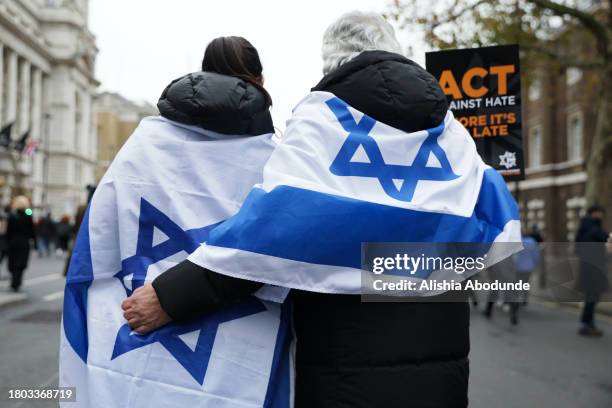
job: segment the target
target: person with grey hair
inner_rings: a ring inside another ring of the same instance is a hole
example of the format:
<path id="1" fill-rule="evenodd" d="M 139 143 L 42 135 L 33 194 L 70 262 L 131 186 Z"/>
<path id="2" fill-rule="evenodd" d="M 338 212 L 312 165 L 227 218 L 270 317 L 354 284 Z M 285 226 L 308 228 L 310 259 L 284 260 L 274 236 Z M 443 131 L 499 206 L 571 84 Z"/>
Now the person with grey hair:
<path id="1" fill-rule="evenodd" d="M 447 302 L 446 294 L 428 303 L 406 302 L 363 303 L 359 295 L 321 293 L 293 288 L 290 295 L 293 306 L 293 325 L 296 338 L 295 373 L 295 408 L 378 407 L 467 407 L 469 333 L 469 308 L 467 302 Z M 417 64 L 403 56 L 392 26 L 379 15 L 373 13 L 351 12 L 340 17 L 324 32 L 322 49 L 324 77 L 311 91 L 332 94 L 359 112 L 407 134 L 436 127 L 442 123 L 448 111 L 448 103 L 435 78 Z M 150 287 L 131 297 L 133 327 L 146 326 L 145 332 L 155 329 L 166 321 L 159 316 L 168 316 L 176 322 L 209 313 L 254 293 L 262 284 L 224 275 L 222 272 L 210 270 L 186 260 L 156 278 Z M 438 225 L 421 225 L 421 229 L 435 229 Z M 364 241 L 355 235 L 355 246 Z"/>
<path id="2" fill-rule="evenodd" d="M 381 15 L 374 13 L 366 13 L 358 11 L 354 11 L 345 14 L 328 27 L 324 34 L 322 47 L 323 73 L 326 75 L 365 51 L 386 51 L 401 54 L 401 47 L 395 36 L 394 29 Z"/>

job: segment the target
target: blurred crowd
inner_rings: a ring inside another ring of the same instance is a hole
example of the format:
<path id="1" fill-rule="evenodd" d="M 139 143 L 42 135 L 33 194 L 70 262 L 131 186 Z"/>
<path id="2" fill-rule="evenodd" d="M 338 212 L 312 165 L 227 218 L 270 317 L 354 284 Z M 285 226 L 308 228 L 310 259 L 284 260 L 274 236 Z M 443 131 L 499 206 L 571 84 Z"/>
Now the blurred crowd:
<path id="1" fill-rule="evenodd" d="M 612 235 L 604 227 L 603 222 L 605 211 L 603 207 L 595 205 L 588 208 L 585 215 L 581 220 L 574 239 L 573 254 L 577 261 L 577 272 L 573 287 L 582 295 L 583 303 L 578 334 L 590 337 L 599 337 L 603 335 L 603 331 L 597 326 L 595 319 L 595 313 L 597 305 L 610 287 L 607 274 L 609 258 L 612 254 Z M 538 268 L 545 270 L 541 273 L 546 274 L 546 267 L 543 263 L 542 246 L 544 239 L 537 226 L 533 226 L 529 231 L 523 231 L 522 236 L 523 250 L 503 261 L 498 263 L 487 270 L 489 280 L 493 281 L 518 282 L 516 281 L 530 282 L 532 276 Z M 501 293 L 497 291 L 490 291 L 487 295 L 486 303 L 482 314 L 488 319 L 492 318 L 495 305 L 502 307 L 507 311 L 512 325 L 517 325 L 519 321 L 519 311 L 521 307 L 527 306 L 529 291 L 509 291 Z M 471 297 L 474 307 L 478 307 L 478 298 L 476 292 L 471 292 Z M 540 282 L 540 287 L 545 286 Z"/>
<path id="2" fill-rule="evenodd" d="M 0 211 L 0 278 L 5 268 L 5 262 L 10 275 L 10 288 L 15 292 L 19 291 L 22 283 L 24 272 L 27 268 L 32 248 L 36 251 L 40 258 L 47 258 L 53 256 L 66 259 L 66 264 L 64 270 L 64 276 L 69 262 L 72 244 L 77 233 L 86 207 L 81 205 L 74 215 L 63 214 L 59 219 L 55 219 L 50 212 L 46 212 L 35 218 L 29 200 L 26 196 L 16 196 L 11 204 Z"/>

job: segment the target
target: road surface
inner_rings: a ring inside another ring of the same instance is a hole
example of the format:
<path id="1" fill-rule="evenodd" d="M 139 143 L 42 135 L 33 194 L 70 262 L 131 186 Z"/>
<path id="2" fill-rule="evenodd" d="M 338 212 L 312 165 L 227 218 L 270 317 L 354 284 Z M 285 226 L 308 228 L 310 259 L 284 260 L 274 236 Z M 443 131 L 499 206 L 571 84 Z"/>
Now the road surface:
<path id="1" fill-rule="evenodd" d="M 521 322 L 515 327 L 510 325 L 507 314 L 496 308 L 492 321 L 487 321 L 478 310 L 473 310 L 471 325 L 471 343 L 470 406 L 477 408 L 522 408 L 535 407 L 576 408 L 580 407 L 601 408 L 612 408 L 612 323 L 609 318 L 600 320 L 600 325 L 607 334 L 598 339 L 584 338 L 577 335 L 577 311 L 570 308 L 532 304 L 521 311 Z M 61 274 L 64 260 L 52 258 L 40 260 L 33 254 L 31 268 L 26 272 L 24 290 L 28 297 L 27 301 L 0 308 L 0 385 L 27 388 L 53 387 L 57 385 L 57 359 L 64 280 Z M 0 407 L 57 407 L 57 402 L 30 402 L 19 403 L 0 401 Z M 0 281 L 0 292 L 7 292 L 7 281 Z"/>

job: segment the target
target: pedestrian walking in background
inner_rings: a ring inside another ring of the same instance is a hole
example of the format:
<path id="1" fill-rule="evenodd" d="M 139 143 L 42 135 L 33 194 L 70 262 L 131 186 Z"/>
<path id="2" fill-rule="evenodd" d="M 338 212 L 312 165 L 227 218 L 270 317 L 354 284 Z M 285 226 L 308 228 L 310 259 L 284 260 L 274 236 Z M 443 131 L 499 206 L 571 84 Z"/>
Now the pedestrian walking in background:
<path id="1" fill-rule="evenodd" d="M 607 290 L 608 284 L 605 273 L 607 260 L 606 243 L 610 235 L 604 229 L 602 225 L 604 210 L 601 206 L 592 206 L 587 211 L 587 215 L 582 219 L 575 238 L 576 246 L 576 254 L 579 259 L 579 274 L 578 285 L 584 296 L 584 304 L 581 316 L 581 327 L 578 331 L 580 335 L 600 337 L 603 333 L 595 324 L 595 309 L 602 293 Z"/>
<path id="2" fill-rule="evenodd" d="M 517 280 L 521 280 L 524 282 L 529 282 L 533 272 L 537 267 L 540 261 L 540 251 L 538 241 L 531 235 L 524 234 L 522 238 L 523 250 L 514 255 L 514 264 L 517 276 Z M 522 291 L 517 294 L 517 301 L 520 301 L 524 305 L 526 305 L 528 300 L 529 291 Z"/>
<path id="3" fill-rule="evenodd" d="M 0 279 L 3 279 L 2 273 L 3 267 L 2 265 L 4 261 L 8 254 L 7 249 L 6 234 L 8 219 L 11 210 L 9 205 L 0 212 Z"/>
<path id="4" fill-rule="evenodd" d="M 87 204 L 82 204 L 77 208 L 77 212 L 75 214 L 75 222 L 73 226 L 73 235 L 75 238 L 78 233 L 80 227 L 88 205 L 91 199 L 92 195 L 90 195 Z"/>
<path id="5" fill-rule="evenodd" d="M 492 318 L 493 308 L 498 300 L 501 292 L 504 302 L 509 305 L 510 318 L 510 322 L 513 326 L 518 324 L 518 309 L 519 305 L 516 291 L 505 291 L 491 290 L 488 296 L 488 300 L 483 314 L 488 319 Z M 501 282 L 517 282 L 517 275 L 514 263 L 511 256 L 494 265 L 488 269 L 489 278 L 490 282 L 498 281 Z"/>
<path id="6" fill-rule="evenodd" d="M 475 309 L 477 309 L 479 304 L 479 301 L 477 293 L 474 289 L 470 288 L 466 290 L 467 294 L 470 301 L 471 301 L 472 305 Z M 468 280 L 474 282 L 477 280 L 476 277 L 477 276 L 473 276 L 468 279 Z"/>
<path id="7" fill-rule="evenodd" d="M 72 234 L 73 229 L 71 224 L 69 215 L 63 215 L 60 221 L 55 228 L 56 232 L 57 240 L 57 252 L 58 256 L 62 256 L 68 252 L 69 244 Z"/>
<path id="8" fill-rule="evenodd" d="M 51 252 L 51 245 L 55 240 L 55 224 L 53 221 L 50 213 L 48 213 L 40 218 L 36 224 L 36 229 L 35 229 L 37 240 L 37 248 L 39 257 L 48 257 Z"/>
<path id="9" fill-rule="evenodd" d="M 87 204 L 83 204 L 79 205 L 75 214 L 75 221 L 72 226 L 71 237 L 68 244 L 68 249 L 64 266 L 63 273 L 64 276 L 67 276 L 68 270 L 70 264 L 74 242 L 78 233 L 88 205 L 92 198 L 95 187 L 91 186 L 87 186 L 88 194 L 88 199 Z"/>
<path id="10" fill-rule="evenodd" d="M 29 209 L 29 201 L 27 197 L 23 196 L 18 196 L 13 200 L 12 211 L 8 218 L 6 236 L 8 251 L 8 268 L 11 275 L 11 287 L 14 292 L 18 291 L 21 285 L 24 270 L 27 268 L 31 249 L 30 242 L 35 239 L 34 227 L 32 219 L 30 214 L 25 211 Z"/>
<path id="11" fill-rule="evenodd" d="M 542 243 L 544 240 L 541 233 L 539 228 L 537 224 L 533 224 L 530 231 L 528 235 L 529 235 L 538 243 Z"/>

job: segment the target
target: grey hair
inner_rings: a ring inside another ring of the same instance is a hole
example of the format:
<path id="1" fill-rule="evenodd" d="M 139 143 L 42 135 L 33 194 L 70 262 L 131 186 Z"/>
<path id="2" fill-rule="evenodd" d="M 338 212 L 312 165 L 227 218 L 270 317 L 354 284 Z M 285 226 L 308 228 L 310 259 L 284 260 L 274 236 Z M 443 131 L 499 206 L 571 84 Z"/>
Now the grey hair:
<path id="1" fill-rule="evenodd" d="M 380 14 L 369 12 L 352 11 L 343 15 L 330 25 L 326 30 L 323 37 L 322 51 L 323 65 L 323 73 L 327 74 L 355 57 L 365 50 L 380 50 L 398 53 L 402 52 L 401 47 L 395 35 L 394 29 Z"/>

